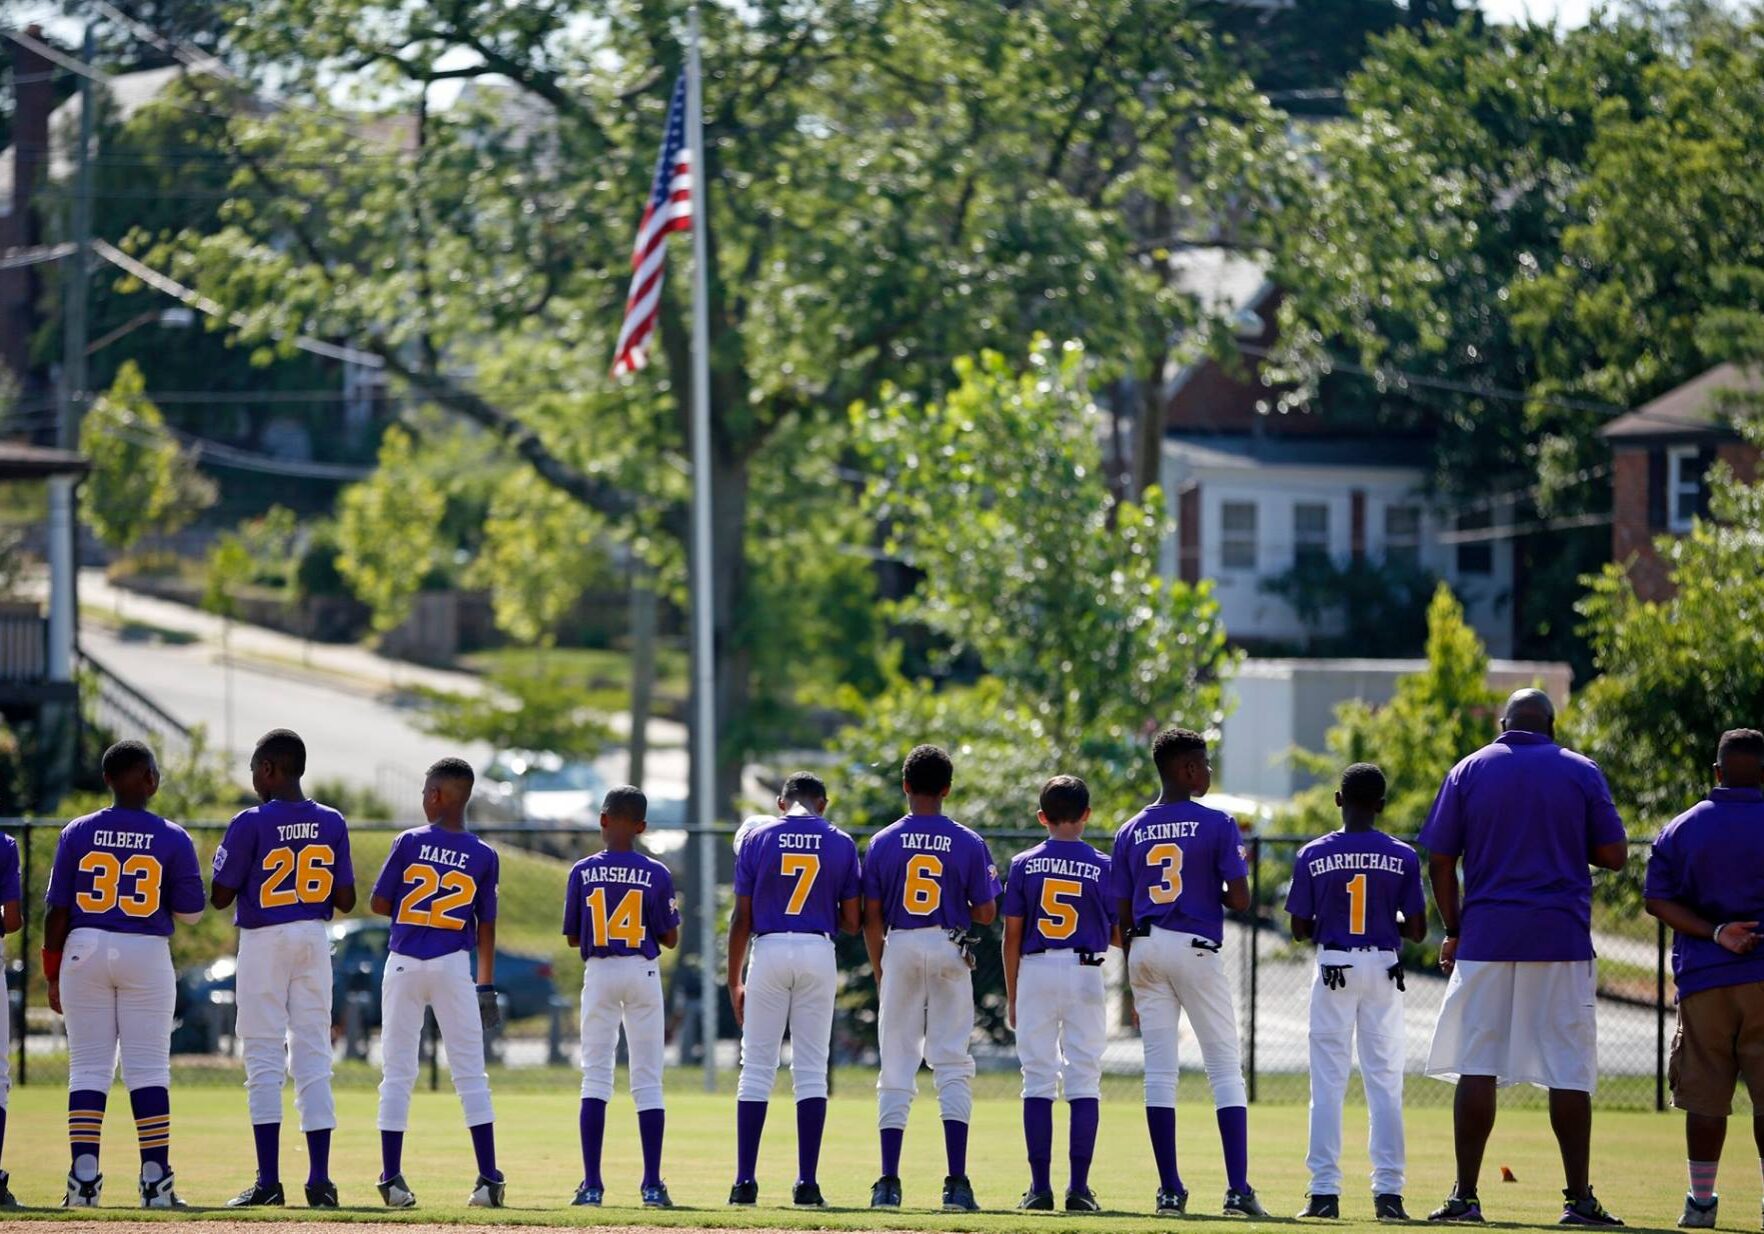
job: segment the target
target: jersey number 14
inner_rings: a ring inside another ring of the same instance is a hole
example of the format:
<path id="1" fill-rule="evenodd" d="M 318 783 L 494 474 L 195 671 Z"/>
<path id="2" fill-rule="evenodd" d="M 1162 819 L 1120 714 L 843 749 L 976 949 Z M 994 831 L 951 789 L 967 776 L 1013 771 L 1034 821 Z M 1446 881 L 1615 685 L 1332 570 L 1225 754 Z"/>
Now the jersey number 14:
<path id="1" fill-rule="evenodd" d="M 642 947 L 645 935 L 642 907 L 643 893 L 636 889 L 626 889 L 609 911 L 607 889 L 603 886 L 596 886 L 588 893 L 586 900 L 592 946 L 604 948 L 616 942 L 636 951 Z"/>

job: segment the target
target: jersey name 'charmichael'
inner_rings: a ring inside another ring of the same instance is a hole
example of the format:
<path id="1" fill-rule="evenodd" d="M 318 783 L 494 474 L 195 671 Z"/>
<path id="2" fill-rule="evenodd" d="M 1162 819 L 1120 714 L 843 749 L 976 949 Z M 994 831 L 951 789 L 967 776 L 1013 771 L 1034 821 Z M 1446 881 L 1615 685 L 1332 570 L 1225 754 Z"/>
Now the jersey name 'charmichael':
<path id="1" fill-rule="evenodd" d="M 1326 855 L 1308 862 L 1310 874 L 1314 877 L 1333 872 L 1347 870 L 1371 870 L 1402 874 L 1405 870 L 1405 862 L 1400 855 L 1392 853 L 1360 852 L 1339 852 Z"/>

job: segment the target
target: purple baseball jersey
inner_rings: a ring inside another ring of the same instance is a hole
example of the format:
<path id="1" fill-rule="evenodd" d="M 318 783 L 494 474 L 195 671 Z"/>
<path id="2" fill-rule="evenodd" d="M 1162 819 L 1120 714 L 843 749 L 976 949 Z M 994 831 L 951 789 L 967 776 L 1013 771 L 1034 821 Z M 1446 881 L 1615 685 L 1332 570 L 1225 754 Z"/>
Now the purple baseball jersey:
<path id="1" fill-rule="evenodd" d="M 1049 839 L 1011 859 L 1001 909 L 1003 916 L 1024 918 L 1022 953 L 1028 955 L 1057 950 L 1073 950 L 1101 955 L 1109 948 L 1116 912 L 1111 896 L 1110 860 L 1083 840 Z"/>
<path id="2" fill-rule="evenodd" d="M 453 831 L 431 824 L 402 832 L 395 840 L 373 889 L 373 895 L 392 901 L 392 919 L 389 943 L 390 951 L 414 959 L 431 959 L 475 948 L 478 923 L 496 920 L 499 870 L 499 855 L 481 838 L 468 831 Z"/>
<path id="3" fill-rule="evenodd" d="M 1598 765 L 1541 734 L 1513 731 L 1460 761 L 1446 777 L 1417 843 L 1434 854 L 1463 858 L 1463 898 L 1458 959 L 1477 961 L 1554 962 L 1592 959 L 1590 849 L 1627 838 Z"/>
<path id="4" fill-rule="evenodd" d="M 660 953 L 660 937 L 679 926 L 681 920 L 671 873 L 662 862 L 639 852 L 603 850 L 576 863 L 568 876 L 562 930 L 565 936 L 579 938 L 583 958 L 641 956 L 654 960 Z"/>
<path id="5" fill-rule="evenodd" d="M 965 931 L 972 925 L 971 907 L 994 902 L 1003 891 L 988 846 L 978 833 L 942 815 L 908 815 L 878 832 L 870 842 L 861 873 L 864 898 L 880 903 L 885 926 L 890 929 L 938 928 Z"/>
<path id="6" fill-rule="evenodd" d="M 0 905 L 21 900 L 20 850 L 17 841 L 10 835 L 0 834 Z"/>
<path id="7" fill-rule="evenodd" d="M 174 913 L 198 913 L 206 902 L 195 846 L 184 828 L 149 812 L 112 806 L 70 822 L 60 834 L 44 902 L 70 911 L 71 929 L 94 928 L 120 933 L 170 937 L 174 930 Z"/>
<path id="8" fill-rule="evenodd" d="M 213 857 L 212 884 L 236 891 L 235 925 L 248 929 L 306 920 L 328 920 L 333 916 L 332 893 L 334 886 L 354 886 L 347 825 L 340 812 L 310 800 L 294 801 L 272 800 L 235 815 Z"/>
<path id="9" fill-rule="evenodd" d="M 1764 794 L 1758 789 L 1717 788 L 1703 801 L 1667 824 L 1656 838 L 1646 870 L 1644 893 L 1647 898 L 1671 900 L 1685 905 L 1716 926 L 1731 921 L 1764 921 Z M 1675 932 L 1672 956 L 1674 977 L 1679 997 L 1709 989 L 1764 980 L 1764 948 L 1743 956 L 1732 954 L 1710 939 L 1688 938 Z"/>
<path id="10" fill-rule="evenodd" d="M 1313 841 L 1298 850 L 1285 911 L 1315 921 L 1314 936 L 1319 948 L 1346 950 L 1369 948 L 1388 951 L 1400 950 L 1399 911 L 1406 920 L 1415 920 L 1426 911 L 1419 858 L 1412 847 L 1380 831 L 1349 832 L 1341 829 Z"/>
<path id="11" fill-rule="evenodd" d="M 736 896 L 751 896 L 754 933 L 806 933 L 833 936 L 837 933 L 840 903 L 860 896 L 860 865 L 856 845 L 849 835 L 816 815 L 795 812 L 754 829 L 743 840 L 737 856 L 734 878 Z"/>
<path id="12" fill-rule="evenodd" d="M 1134 928 L 1149 924 L 1165 929 L 1193 934 L 1222 943 L 1224 916 L 1223 893 L 1225 882 L 1248 875 L 1239 827 L 1232 816 L 1193 801 L 1149 805 L 1117 831 L 1112 858 L 1112 894 L 1117 901 L 1131 900 Z"/>

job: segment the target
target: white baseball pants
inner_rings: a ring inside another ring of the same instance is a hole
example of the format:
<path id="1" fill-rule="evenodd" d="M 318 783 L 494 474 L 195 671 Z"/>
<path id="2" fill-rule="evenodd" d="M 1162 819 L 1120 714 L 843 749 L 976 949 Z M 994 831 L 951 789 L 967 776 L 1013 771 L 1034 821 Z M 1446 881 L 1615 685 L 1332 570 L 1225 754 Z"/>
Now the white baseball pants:
<path id="1" fill-rule="evenodd" d="M 1356 1047 L 1369 1114 L 1369 1150 L 1373 1195 L 1402 1194 L 1405 1180 L 1405 1146 L 1402 1102 L 1403 1094 L 1404 1029 L 1402 996 L 1388 970 L 1399 961 L 1396 952 L 1321 950 L 1311 991 L 1309 1021 L 1310 1103 L 1307 1166 L 1311 1176 L 1310 1195 L 1340 1195 L 1343 1182 L 1340 1167 L 1343 1109 L 1352 1056 Z M 1322 965 L 1346 967 L 1345 985 L 1332 990 L 1324 986 Z"/>
<path id="2" fill-rule="evenodd" d="M 1129 961 L 1129 978 L 1137 1009 L 1144 1050 L 1144 1089 L 1146 1106 L 1173 1108 L 1177 1102 L 1179 1017 L 1185 1011 L 1198 1041 L 1216 1109 L 1247 1106 L 1247 1091 L 1242 1072 L 1234 1003 L 1220 949 L 1198 935 L 1153 927 L 1149 935 L 1132 939 Z"/>
<path id="3" fill-rule="evenodd" d="M 580 1042 L 583 1078 L 580 1096 L 607 1102 L 612 1097 L 619 1030 L 622 1023 L 626 1037 L 631 1094 L 637 1111 L 663 1108 L 663 1065 L 665 1018 L 658 961 L 639 956 L 621 957 L 592 957 L 585 961 L 581 1003 Z"/>
<path id="4" fill-rule="evenodd" d="M 249 1113 L 253 1124 L 279 1123 L 282 1119 L 282 1090 L 285 1073 L 292 1075 L 302 1132 L 334 1129 L 336 1120 L 331 1084 L 332 961 L 328 927 L 324 921 L 308 920 L 240 930 L 236 978 L 236 1033 L 243 1045 Z"/>
<path id="5" fill-rule="evenodd" d="M 791 1068 L 795 1101 L 827 1097 L 831 1032 L 838 979 L 834 941 L 820 934 L 776 933 L 755 938 L 746 979 L 746 994 L 737 1098 L 741 1101 L 768 1101 L 776 1077 L 784 1033 L 788 1026 L 792 1044 Z"/>
<path id="6" fill-rule="evenodd" d="M 115 1074 L 119 1055 L 126 1089 L 170 1086 L 169 1054 L 176 981 L 167 938 L 82 927 L 69 933 L 59 982 L 69 1050 L 69 1090 L 108 1092 Z"/>
<path id="7" fill-rule="evenodd" d="M 1076 951 L 1058 950 L 1022 956 L 1017 982 L 1015 1030 L 1024 1083 L 1022 1097 L 1055 1099 L 1063 1094 L 1066 1100 L 1100 1097 L 1102 1055 L 1107 1043 L 1105 983 L 1101 966 L 1083 966 Z"/>
<path id="8" fill-rule="evenodd" d="M 959 947 L 941 927 L 890 931 L 886 936 L 879 1013 L 879 1128 L 904 1130 L 916 1091 L 916 1076 L 922 1060 L 933 1069 L 942 1120 L 970 1122 L 972 1106 L 971 1082 L 976 1070 L 970 1047 L 975 1015 L 972 979 Z"/>
<path id="9" fill-rule="evenodd" d="M 461 951 L 432 959 L 417 959 L 393 953 L 388 956 L 382 982 L 382 1081 L 379 1087 L 378 1130 L 403 1132 L 408 1129 L 410 1102 L 419 1071 L 421 1038 L 425 1009 L 434 1009 L 453 1082 L 468 1127 L 490 1122 L 494 1117 L 485 1061 L 482 1025 L 468 954 Z"/>

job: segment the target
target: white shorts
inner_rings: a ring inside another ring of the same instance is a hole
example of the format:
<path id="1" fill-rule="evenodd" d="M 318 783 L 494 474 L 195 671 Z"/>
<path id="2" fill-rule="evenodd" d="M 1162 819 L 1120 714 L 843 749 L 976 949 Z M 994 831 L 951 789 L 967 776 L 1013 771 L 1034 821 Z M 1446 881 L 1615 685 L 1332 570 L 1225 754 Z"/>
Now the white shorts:
<path id="1" fill-rule="evenodd" d="M 1425 1070 L 1428 1076 L 1455 1083 L 1460 1076 L 1494 1076 L 1501 1086 L 1528 1084 L 1546 1088 L 1590 1092 L 1596 1088 L 1597 1062 L 1596 1017 L 1596 974 L 1594 961 L 1527 962 L 1459 960 L 1453 969 L 1439 1014 Z"/>

